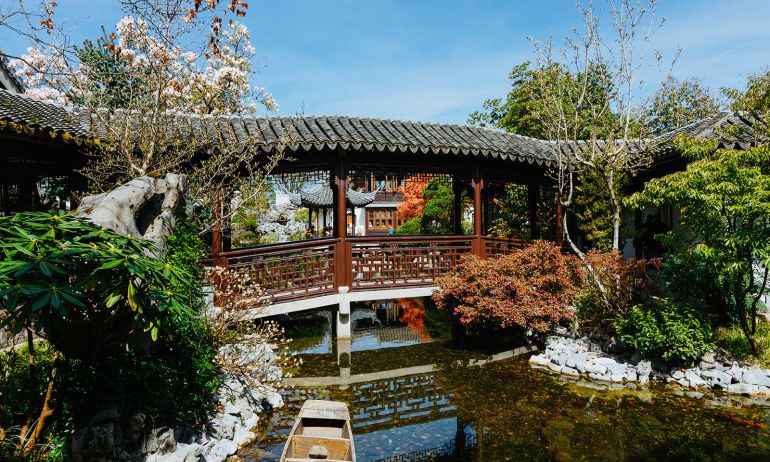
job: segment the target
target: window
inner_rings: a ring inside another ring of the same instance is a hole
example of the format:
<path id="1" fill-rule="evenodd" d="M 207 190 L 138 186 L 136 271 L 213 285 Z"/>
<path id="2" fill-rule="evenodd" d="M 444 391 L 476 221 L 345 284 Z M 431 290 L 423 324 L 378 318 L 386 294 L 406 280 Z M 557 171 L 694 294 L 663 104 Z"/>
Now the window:
<path id="1" fill-rule="evenodd" d="M 399 224 L 401 223 L 397 218 L 397 214 L 396 209 L 390 208 L 370 208 L 366 210 L 367 215 L 366 219 L 367 221 L 368 229 L 376 231 L 386 231 L 395 226 L 394 223 Z"/>

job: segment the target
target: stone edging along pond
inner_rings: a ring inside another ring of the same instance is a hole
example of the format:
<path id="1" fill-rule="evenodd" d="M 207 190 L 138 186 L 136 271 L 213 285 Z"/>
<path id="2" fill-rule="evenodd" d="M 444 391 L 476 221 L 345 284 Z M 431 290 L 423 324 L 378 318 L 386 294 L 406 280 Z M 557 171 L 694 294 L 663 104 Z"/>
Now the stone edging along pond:
<path id="1" fill-rule="evenodd" d="M 620 356 L 604 353 L 598 344 L 585 337 L 575 339 L 563 336 L 552 336 L 547 339 L 545 350 L 540 354 L 531 356 L 529 360 L 531 365 L 570 377 L 619 384 L 629 387 L 636 387 L 656 381 L 687 389 L 704 390 L 720 390 L 729 394 L 765 398 L 770 405 L 770 370 L 723 359 L 717 359 L 712 353 L 703 357 L 699 365 L 688 369 L 669 369 L 663 365 L 644 360 L 636 362 L 625 361 Z"/>

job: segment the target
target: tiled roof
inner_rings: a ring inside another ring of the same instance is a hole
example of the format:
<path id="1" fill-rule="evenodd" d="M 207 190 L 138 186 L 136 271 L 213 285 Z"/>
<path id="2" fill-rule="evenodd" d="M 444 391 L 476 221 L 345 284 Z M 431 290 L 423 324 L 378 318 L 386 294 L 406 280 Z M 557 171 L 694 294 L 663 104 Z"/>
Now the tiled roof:
<path id="1" fill-rule="evenodd" d="M 19 93 L 23 92 L 23 86 L 21 82 L 14 72 L 12 71 L 5 55 L 0 54 L 0 88 L 4 88 L 12 92 Z"/>
<path id="2" fill-rule="evenodd" d="M 168 139 L 196 139 L 203 146 L 215 149 L 218 144 L 244 142 L 261 147 L 265 152 L 280 147 L 286 147 L 293 152 L 338 148 L 369 151 L 478 156 L 531 164 L 546 165 L 553 163 L 556 146 L 569 150 L 587 149 L 586 143 L 556 143 L 474 126 L 400 121 L 338 116 L 310 116 L 282 117 L 173 115 L 164 116 Z M 97 123 L 106 112 L 99 112 L 97 117 L 84 111 L 42 102 L 0 89 L 0 119 L 55 132 L 83 136 L 106 137 L 105 123 Z M 723 136 L 718 128 L 734 126 L 750 129 L 753 120 L 730 113 L 722 113 L 669 133 L 653 140 L 629 140 L 632 151 L 644 151 L 650 148 L 660 158 L 672 154 L 672 139 L 681 132 L 698 137 Z M 733 136 L 730 141 L 724 140 L 723 145 L 730 147 L 746 147 L 752 144 L 751 134 Z M 116 111 L 108 116 L 113 124 L 126 119 L 128 111 Z M 599 148 L 604 148 L 604 142 L 598 141 Z"/>

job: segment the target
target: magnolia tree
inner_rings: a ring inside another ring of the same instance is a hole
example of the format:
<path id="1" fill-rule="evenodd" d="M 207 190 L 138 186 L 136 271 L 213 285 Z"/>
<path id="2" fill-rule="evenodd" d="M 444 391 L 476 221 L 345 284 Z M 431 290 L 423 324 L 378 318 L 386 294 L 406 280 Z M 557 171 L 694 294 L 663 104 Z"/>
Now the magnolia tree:
<path id="1" fill-rule="evenodd" d="M 135 177 L 163 175 L 170 172 L 187 174 L 192 198 L 203 206 L 211 205 L 215 189 L 233 193 L 247 184 L 239 178 L 249 177 L 247 196 L 259 194 L 261 182 L 253 178 L 263 178 L 280 156 L 280 147 L 270 158 L 258 159 L 256 141 L 248 136 L 223 133 L 224 139 L 213 140 L 175 129 L 189 115 L 253 115 L 261 109 L 272 111 L 278 109 L 275 100 L 264 88 L 251 84 L 256 72 L 251 61 L 255 53 L 246 26 L 230 19 L 226 25 L 218 22 L 215 45 L 200 32 L 211 21 L 217 23 L 216 2 L 192 2 L 180 0 L 122 0 L 120 4 L 128 14 L 117 23 L 113 32 L 78 46 L 70 46 L 71 40 L 53 21 L 50 13 L 42 30 L 31 25 L 25 33 L 35 43 L 26 54 L 11 61 L 24 82 L 27 94 L 38 99 L 76 106 L 89 113 L 92 127 L 99 133 L 99 141 L 92 150 L 93 158 L 82 171 L 95 191 L 106 191 Z"/>

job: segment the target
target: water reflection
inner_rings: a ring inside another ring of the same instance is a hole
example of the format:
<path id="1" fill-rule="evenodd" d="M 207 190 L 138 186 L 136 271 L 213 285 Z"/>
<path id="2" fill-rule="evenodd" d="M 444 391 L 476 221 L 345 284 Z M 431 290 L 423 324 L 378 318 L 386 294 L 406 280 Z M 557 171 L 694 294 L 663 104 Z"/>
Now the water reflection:
<path id="1" fill-rule="evenodd" d="M 513 357 L 520 345 L 508 344 L 506 350 L 459 348 L 446 341 L 431 341 L 450 330 L 447 320 L 419 302 L 398 300 L 352 306 L 353 339 L 335 340 L 331 312 L 316 312 L 318 327 L 311 336 L 297 340 L 293 347 L 302 353 L 304 363 L 291 383 L 298 385 L 283 392 L 287 406 L 275 413 L 265 427 L 265 438 L 242 455 L 248 460 L 277 461 L 285 439 L 305 398 L 342 400 L 349 403 L 359 462 L 429 460 L 454 461 L 547 460 L 770 460 L 770 415 L 766 408 L 715 409 L 695 400 L 654 389 L 641 392 L 601 391 L 571 383 L 565 383 L 528 366 L 525 358 Z M 302 323 L 306 332 L 311 324 L 306 318 Z"/>

